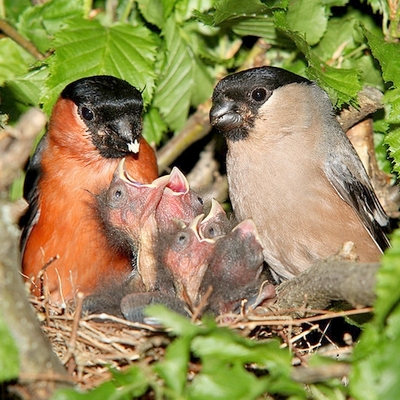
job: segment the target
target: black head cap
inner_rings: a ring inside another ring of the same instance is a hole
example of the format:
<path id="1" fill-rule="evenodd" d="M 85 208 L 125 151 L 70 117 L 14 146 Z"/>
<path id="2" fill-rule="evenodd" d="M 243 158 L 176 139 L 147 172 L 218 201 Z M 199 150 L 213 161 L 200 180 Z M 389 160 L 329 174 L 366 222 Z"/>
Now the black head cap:
<path id="1" fill-rule="evenodd" d="M 221 80 L 215 88 L 212 98 L 213 105 L 210 112 L 210 120 L 212 125 L 227 136 L 231 140 L 235 141 L 245 138 L 248 134 L 248 129 L 253 126 L 258 110 L 269 98 L 275 90 L 283 86 L 295 83 L 308 84 L 312 84 L 312 82 L 305 78 L 286 70 L 275 67 L 260 67 L 250 69 L 229 75 Z"/>
<path id="2" fill-rule="evenodd" d="M 120 158 L 130 152 L 137 153 L 142 129 L 142 121 L 143 103 L 141 92 L 129 83 L 116 77 L 104 75 L 99 75 L 79 79 L 67 85 L 61 94 L 61 98 L 73 101 L 78 106 L 78 113 L 87 126 L 93 142 L 98 149 L 102 156 L 109 158 Z"/>

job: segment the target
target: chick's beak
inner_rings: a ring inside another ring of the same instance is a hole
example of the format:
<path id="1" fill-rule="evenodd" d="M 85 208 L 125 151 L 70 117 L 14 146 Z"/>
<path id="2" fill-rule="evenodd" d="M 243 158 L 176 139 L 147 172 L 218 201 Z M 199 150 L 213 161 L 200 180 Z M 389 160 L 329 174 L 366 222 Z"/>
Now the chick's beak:
<path id="1" fill-rule="evenodd" d="M 125 167 L 125 158 L 122 158 L 118 165 L 117 169 L 115 173 L 120 179 L 129 184 L 138 188 L 151 188 L 164 190 L 169 181 L 169 175 L 163 176 L 155 179 L 153 182 L 145 184 L 137 181 L 131 176 L 129 174 Z"/>
<path id="2" fill-rule="evenodd" d="M 174 167 L 171 172 L 169 176 L 169 181 L 167 185 L 167 186 L 172 192 L 172 194 L 177 196 L 182 195 L 188 193 L 189 189 L 190 189 L 189 184 L 186 178 L 182 172 L 176 167 Z"/>

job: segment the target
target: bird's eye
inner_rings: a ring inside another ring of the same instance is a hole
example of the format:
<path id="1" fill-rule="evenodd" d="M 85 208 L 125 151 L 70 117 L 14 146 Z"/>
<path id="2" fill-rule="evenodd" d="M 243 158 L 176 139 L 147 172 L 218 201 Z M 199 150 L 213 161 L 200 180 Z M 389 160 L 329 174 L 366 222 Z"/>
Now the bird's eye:
<path id="1" fill-rule="evenodd" d="M 127 198 L 125 189 L 122 185 L 118 185 L 116 188 L 114 184 L 113 187 L 110 188 L 107 193 L 107 201 L 109 206 L 113 208 L 118 208 L 123 207 L 125 203 Z"/>
<path id="2" fill-rule="evenodd" d="M 94 114 L 90 109 L 86 107 L 82 107 L 81 111 L 82 117 L 86 120 L 90 121 L 94 119 Z"/>
<path id="3" fill-rule="evenodd" d="M 200 204 L 200 205 L 204 205 L 204 202 L 202 198 L 198 196 L 198 200 Z"/>
<path id="4" fill-rule="evenodd" d="M 210 226 L 208 229 L 208 237 L 211 238 L 216 237 L 217 235 L 216 231 L 215 231 L 214 227 Z"/>
<path id="5" fill-rule="evenodd" d="M 252 91 L 251 96 L 254 100 L 258 102 L 263 101 L 264 101 L 267 95 L 267 92 L 265 88 L 257 88 Z"/>
<path id="6" fill-rule="evenodd" d="M 182 232 L 180 233 L 179 233 L 176 239 L 177 239 L 177 245 L 179 245 L 179 247 L 184 247 L 187 243 L 189 239 L 188 233 Z"/>

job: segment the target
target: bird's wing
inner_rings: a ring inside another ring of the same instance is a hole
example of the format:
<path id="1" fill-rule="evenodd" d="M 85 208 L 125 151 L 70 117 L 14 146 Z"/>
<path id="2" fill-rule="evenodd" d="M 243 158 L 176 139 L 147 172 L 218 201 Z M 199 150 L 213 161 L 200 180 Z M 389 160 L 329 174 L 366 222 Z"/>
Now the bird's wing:
<path id="1" fill-rule="evenodd" d="M 352 207 L 372 238 L 382 251 L 389 247 L 390 243 L 382 227 L 387 226 L 389 221 L 388 217 L 382 207 L 373 189 L 366 172 L 356 154 L 351 152 L 341 157 L 338 156 L 339 152 L 335 155 L 333 155 L 325 165 L 325 172 L 328 179 L 337 192 L 344 201 Z"/>
<path id="2" fill-rule="evenodd" d="M 23 229 L 21 235 L 20 246 L 21 252 L 23 252 L 28 238 L 33 227 L 37 223 L 40 214 L 38 182 L 41 174 L 41 165 L 42 153 L 47 144 L 46 135 L 44 135 L 38 144 L 36 149 L 29 162 L 25 178 L 23 192 L 24 197 L 29 205 L 28 210 L 22 218 L 20 224 Z"/>

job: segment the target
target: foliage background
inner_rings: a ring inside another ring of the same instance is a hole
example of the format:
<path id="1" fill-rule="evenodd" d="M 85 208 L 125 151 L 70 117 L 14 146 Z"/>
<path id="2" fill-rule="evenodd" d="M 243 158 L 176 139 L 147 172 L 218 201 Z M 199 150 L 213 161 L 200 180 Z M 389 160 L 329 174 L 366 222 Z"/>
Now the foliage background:
<path id="1" fill-rule="evenodd" d="M 256 58 L 258 63 L 280 66 L 317 81 L 327 92 L 337 108 L 357 103 L 357 94 L 365 84 L 377 87 L 384 93 L 385 111 L 374 116 L 377 150 L 381 164 L 387 170 L 400 171 L 400 8 L 397 0 L 246 0 L 124 0 L 120 1 L 52 0 L 43 3 L 26 0 L 0 0 L 0 28 L 5 34 L 0 39 L 0 89 L 2 121 L 13 125 L 28 107 L 40 106 L 48 115 L 59 93 L 66 84 L 80 77 L 96 74 L 110 74 L 123 78 L 142 90 L 146 106 L 143 136 L 160 147 L 182 129 L 191 114 L 201 105 L 207 105 L 216 81 L 229 72 L 251 66 Z M 350 384 L 346 386 L 333 379 L 304 387 L 290 379 L 291 369 L 289 352 L 279 348 L 278 342 L 254 343 L 207 321 L 203 327 L 196 327 L 165 311 L 156 311 L 177 338 L 169 348 L 165 360 L 156 364 L 150 372 L 135 366 L 125 375 L 115 372 L 115 379 L 88 394 L 59 392 L 55 398 L 129 398 L 142 395 L 151 386 L 160 397 L 204 399 L 221 398 L 254 399 L 266 393 L 297 399 L 310 397 L 317 398 L 395 399 L 400 390 L 400 306 L 400 233 L 393 234 L 393 247 L 386 254 L 378 277 L 376 311 L 373 320 L 367 324 L 351 360 Z M 0 314 L 0 381 L 18 376 L 18 364 L 15 345 L 9 337 Z M 188 358 L 193 353 L 202 361 L 202 372 L 190 383 L 186 381 Z M 243 367 L 254 362 L 267 372 L 258 378 Z M 314 356 L 315 365 L 337 362 Z M 265 50 L 258 54 L 260 42 Z"/>

